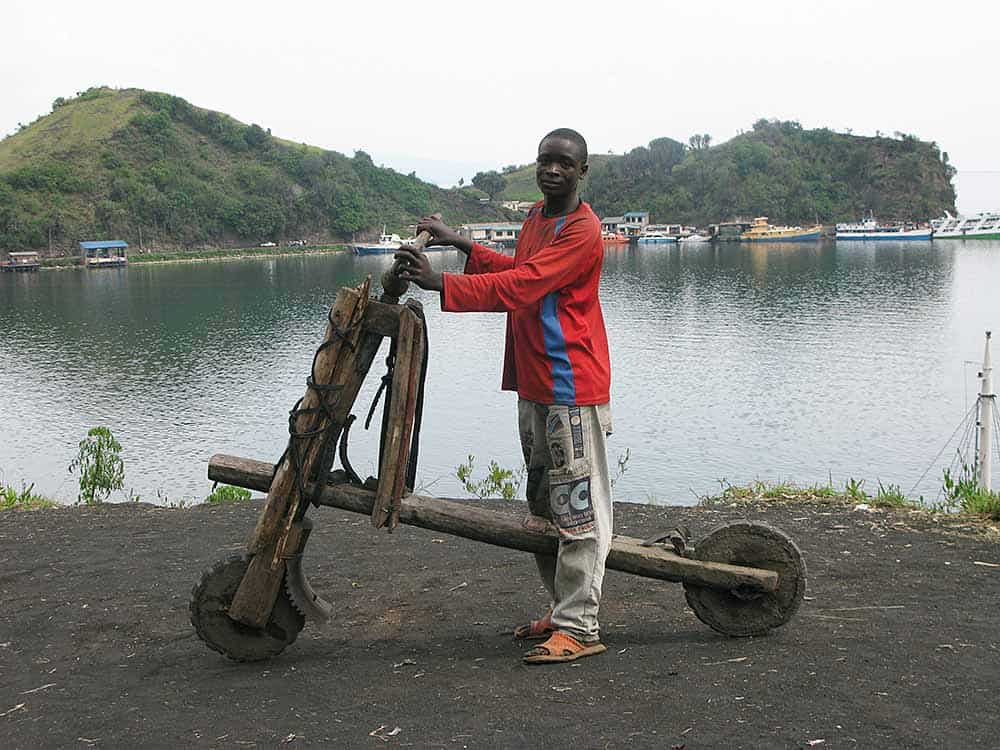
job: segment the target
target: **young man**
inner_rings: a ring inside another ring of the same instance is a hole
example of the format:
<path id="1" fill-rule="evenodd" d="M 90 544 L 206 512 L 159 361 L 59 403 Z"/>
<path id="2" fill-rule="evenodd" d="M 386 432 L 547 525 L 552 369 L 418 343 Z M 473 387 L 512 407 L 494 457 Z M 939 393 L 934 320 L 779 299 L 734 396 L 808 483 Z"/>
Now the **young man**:
<path id="1" fill-rule="evenodd" d="M 528 472 L 527 495 L 530 511 L 524 525 L 540 530 L 555 527 L 559 535 L 558 557 L 535 555 L 539 571 L 550 597 L 549 613 L 515 630 L 515 636 L 522 639 L 548 638 L 523 656 L 527 663 L 570 661 L 606 650 L 599 638 L 598 614 L 605 563 L 612 537 L 612 499 L 604 436 L 610 433 L 610 365 L 606 332 L 597 291 L 604 256 L 600 222 L 588 204 L 581 201 L 577 186 L 588 170 L 586 141 L 575 130 L 557 129 L 545 136 L 538 147 L 535 178 L 544 198 L 531 209 L 521 231 L 514 258 L 464 239 L 435 216 L 422 219 L 417 228 L 432 233 L 432 244 L 453 245 L 468 256 L 464 275 L 433 272 L 425 255 L 405 246 L 396 254 L 399 277 L 440 293 L 442 310 L 453 312 L 507 312 L 507 327 L 502 389 L 517 391 L 521 443 Z"/>

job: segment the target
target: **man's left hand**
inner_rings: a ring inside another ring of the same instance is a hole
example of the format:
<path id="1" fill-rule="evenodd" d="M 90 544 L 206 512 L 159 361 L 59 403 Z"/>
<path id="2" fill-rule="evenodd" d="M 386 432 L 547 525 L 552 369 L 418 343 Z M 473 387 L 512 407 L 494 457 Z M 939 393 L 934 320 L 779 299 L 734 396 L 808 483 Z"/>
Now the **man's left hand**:
<path id="1" fill-rule="evenodd" d="M 424 253 L 409 245 L 401 245 L 395 255 L 395 261 L 396 273 L 399 278 L 414 283 L 419 287 L 426 290 L 442 291 L 442 274 L 432 270 L 429 261 Z"/>

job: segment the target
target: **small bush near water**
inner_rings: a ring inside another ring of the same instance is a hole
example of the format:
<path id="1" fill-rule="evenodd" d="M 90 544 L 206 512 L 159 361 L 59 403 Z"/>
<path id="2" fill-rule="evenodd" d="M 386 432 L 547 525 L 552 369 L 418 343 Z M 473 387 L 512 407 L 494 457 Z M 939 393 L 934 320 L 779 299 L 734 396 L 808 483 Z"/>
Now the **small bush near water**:
<path id="1" fill-rule="evenodd" d="M 483 479 L 477 480 L 472 478 L 476 457 L 470 454 L 465 463 L 459 465 L 456 470 L 456 476 L 467 491 L 480 499 L 498 497 L 508 500 L 515 499 L 524 476 L 525 472 L 523 468 L 517 472 L 500 466 L 495 460 L 489 463 L 487 474 Z"/>
<path id="2" fill-rule="evenodd" d="M 80 441 L 77 455 L 68 467 L 70 472 L 79 471 L 79 486 L 78 503 L 83 503 L 88 505 L 99 504 L 109 496 L 112 491 L 122 489 L 124 485 L 124 465 L 120 455 L 121 446 L 107 427 L 100 426 L 89 429 L 86 439 Z"/>
<path id="3" fill-rule="evenodd" d="M 214 488 L 212 492 L 205 499 L 205 503 L 212 504 L 220 504 L 242 502 L 250 500 L 251 496 L 251 492 L 243 488 L 227 485 L 222 485 Z"/>

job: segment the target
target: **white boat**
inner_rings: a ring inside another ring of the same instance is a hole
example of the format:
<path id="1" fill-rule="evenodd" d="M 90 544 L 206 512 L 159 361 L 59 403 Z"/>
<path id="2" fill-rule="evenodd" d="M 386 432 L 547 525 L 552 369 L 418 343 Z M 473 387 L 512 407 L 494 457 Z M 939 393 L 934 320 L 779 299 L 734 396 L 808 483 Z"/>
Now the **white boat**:
<path id="1" fill-rule="evenodd" d="M 652 231 L 646 231 L 637 238 L 637 243 L 642 244 L 654 244 L 675 243 L 678 241 L 676 236 L 669 235 L 662 231 L 654 230 Z"/>
<path id="2" fill-rule="evenodd" d="M 395 253 L 404 241 L 398 234 L 387 234 L 384 227 L 377 243 L 356 243 L 351 246 L 355 255 L 366 255 Z"/>
<path id="3" fill-rule="evenodd" d="M 1000 239 L 1000 211 L 982 211 L 967 217 L 953 216 L 947 212 L 943 218 L 932 221 L 935 239 Z"/>
<path id="4" fill-rule="evenodd" d="M 688 236 L 683 237 L 679 238 L 678 242 L 685 243 L 706 243 L 711 242 L 711 238 L 707 236 L 701 235 L 696 233 Z"/>
<path id="5" fill-rule="evenodd" d="M 930 240 L 933 231 L 931 227 L 919 227 L 902 223 L 880 224 L 871 213 L 859 223 L 836 223 L 836 240 L 841 241 L 915 240 Z"/>

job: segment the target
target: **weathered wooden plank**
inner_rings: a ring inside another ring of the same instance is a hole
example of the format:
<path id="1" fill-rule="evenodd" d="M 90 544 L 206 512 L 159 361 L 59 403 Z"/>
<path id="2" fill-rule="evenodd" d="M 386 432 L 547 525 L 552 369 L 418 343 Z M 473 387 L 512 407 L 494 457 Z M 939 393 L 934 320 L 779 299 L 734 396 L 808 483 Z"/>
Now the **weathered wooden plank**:
<path id="1" fill-rule="evenodd" d="M 393 504 L 399 496 L 396 492 L 397 476 L 405 476 L 405 458 L 400 466 L 400 456 L 407 452 L 408 445 L 404 440 L 405 412 L 409 396 L 410 371 L 413 358 L 414 344 L 414 332 L 417 321 L 415 314 L 405 307 L 400 310 L 399 333 L 396 343 L 394 370 L 388 409 L 387 429 L 381 451 L 382 459 L 371 517 L 373 526 L 379 529 L 387 524 Z"/>
<path id="2" fill-rule="evenodd" d="M 412 495 L 402 500 L 399 519 L 403 523 L 526 552 L 555 554 L 558 543 L 556 535 L 524 529 L 518 517 L 444 499 Z M 681 557 L 671 550 L 659 547 L 643 547 L 639 539 L 615 535 L 607 562 L 608 568 L 651 578 L 725 589 L 742 588 L 775 591 L 779 575 L 769 570 L 693 560 Z M 265 489 L 273 466 L 264 462 L 219 454 L 212 457 L 209 464 L 209 479 L 257 490 Z M 321 497 L 322 504 L 370 516 L 374 503 L 373 491 L 344 484 L 324 486 Z"/>
<path id="3" fill-rule="evenodd" d="M 404 494 L 414 488 L 406 488 L 406 479 L 412 445 L 411 440 L 413 433 L 420 387 L 420 378 L 424 350 L 423 321 L 415 315 L 412 337 L 412 351 L 407 381 L 407 394 L 403 420 L 402 440 L 397 460 L 398 472 L 394 483 L 387 526 L 391 532 L 399 523 L 400 501 Z"/>

